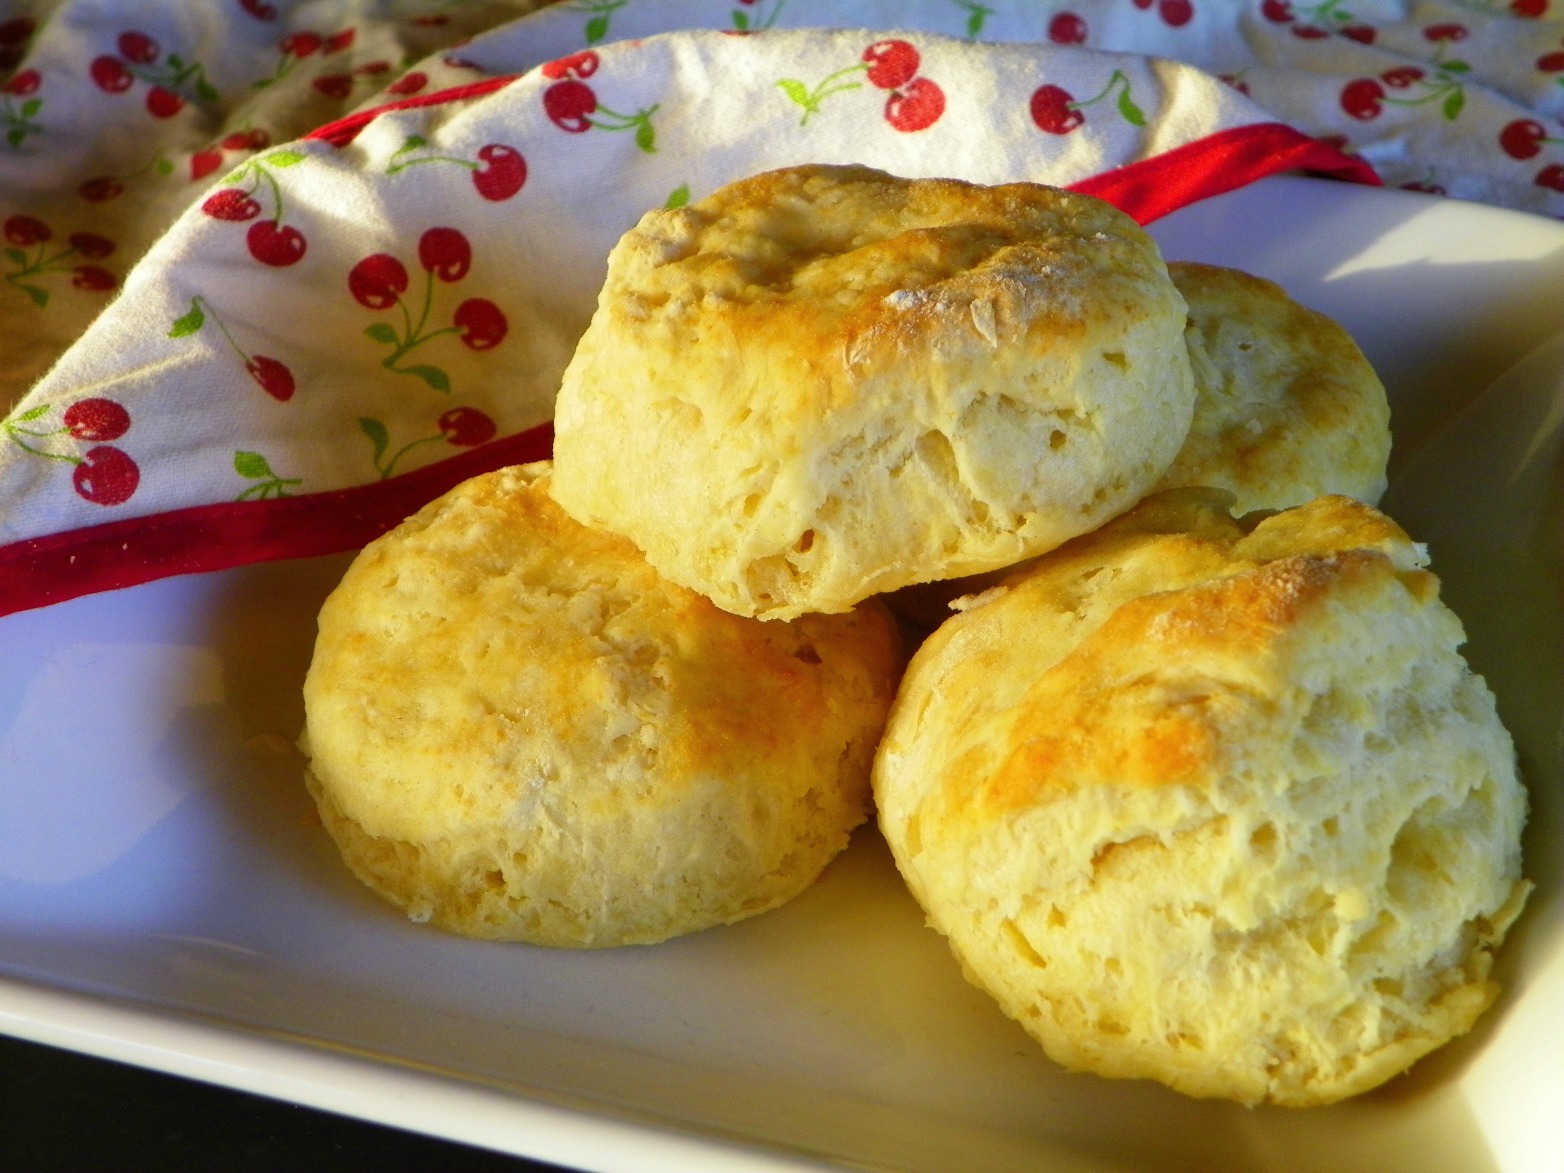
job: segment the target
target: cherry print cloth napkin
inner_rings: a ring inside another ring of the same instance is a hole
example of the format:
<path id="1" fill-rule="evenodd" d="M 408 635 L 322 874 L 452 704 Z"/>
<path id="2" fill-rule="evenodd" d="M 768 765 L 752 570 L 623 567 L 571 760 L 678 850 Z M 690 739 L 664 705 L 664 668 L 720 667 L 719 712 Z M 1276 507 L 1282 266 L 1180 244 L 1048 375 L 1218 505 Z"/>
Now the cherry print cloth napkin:
<path id="1" fill-rule="evenodd" d="M 608 248 L 648 208 L 684 203 L 752 171 L 801 162 L 863 162 L 900 174 L 1050 182 L 1101 195 L 1142 221 L 1279 170 L 1302 169 L 1368 182 L 1384 179 L 1558 213 L 1551 177 L 1564 169 L 1562 30 L 1543 4 L 1219 3 L 1214 0 L 1095 1 L 567 0 L 527 15 L 534 5 L 244 0 L 196 6 L 68 0 L 0 13 L 0 257 L 0 407 L 16 399 L 0 424 L 0 614 L 175 573 L 356 547 L 468 475 L 547 454 L 554 387 L 593 305 Z"/>

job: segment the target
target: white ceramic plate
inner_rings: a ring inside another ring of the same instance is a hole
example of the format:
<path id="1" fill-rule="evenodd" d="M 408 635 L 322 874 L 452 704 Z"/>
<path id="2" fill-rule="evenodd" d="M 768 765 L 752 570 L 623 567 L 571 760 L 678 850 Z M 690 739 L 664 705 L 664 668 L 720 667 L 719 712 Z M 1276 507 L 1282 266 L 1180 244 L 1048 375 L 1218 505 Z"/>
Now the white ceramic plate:
<path id="1" fill-rule="evenodd" d="M 315 609 L 346 561 L 325 559 L 170 580 L 0 620 L 0 1029 L 33 1039 L 591 1170 L 797 1170 L 848 1165 L 963 1173 L 1020 1170 L 1545 1171 L 1564 1169 L 1564 883 L 1561 879 L 1559 441 L 1564 345 L 1542 350 L 1486 397 L 1477 393 L 1564 327 L 1564 225 L 1472 205 L 1298 179 L 1277 179 L 1187 209 L 1155 227 L 1168 256 L 1234 264 L 1271 277 L 1353 330 L 1391 387 L 1399 445 L 1390 507 L 1427 542 L 1518 742 L 1535 799 L 1527 865 L 1539 888 L 1501 963 L 1507 994 L 1474 1032 L 1378 1092 L 1325 1110 L 1253 1110 L 1183 1099 L 1157 1086 L 1064 1074 L 960 976 L 942 941 L 925 928 L 876 835 L 865 831 L 819 883 L 789 907 L 745 923 L 654 947 L 582 954 L 469 942 L 410 924 L 350 879 L 312 816 L 293 749 Z"/>

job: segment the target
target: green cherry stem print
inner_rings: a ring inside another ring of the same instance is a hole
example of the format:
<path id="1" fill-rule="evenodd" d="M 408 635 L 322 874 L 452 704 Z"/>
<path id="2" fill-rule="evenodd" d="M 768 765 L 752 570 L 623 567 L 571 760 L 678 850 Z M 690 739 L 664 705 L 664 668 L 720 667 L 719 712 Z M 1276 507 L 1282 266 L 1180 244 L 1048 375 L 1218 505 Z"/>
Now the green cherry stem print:
<path id="1" fill-rule="evenodd" d="M 609 33 L 612 14 L 627 4 L 629 0 L 575 0 L 562 6 L 567 10 L 587 15 L 588 19 L 583 27 L 583 38 L 589 46 L 602 42 Z"/>
<path id="2" fill-rule="evenodd" d="M 526 183 L 527 169 L 525 158 L 513 147 L 500 143 L 491 143 L 478 148 L 475 160 L 439 154 L 417 154 L 429 145 L 422 136 L 412 135 L 407 137 L 391 158 L 386 170 L 386 175 L 394 175 L 413 167 L 425 164 L 451 164 L 465 168 L 470 172 L 474 188 L 481 197 L 492 202 L 504 201 L 516 195 Z"/>
<path id="3" fill-rule="evenodd" d="M 58 427 L 47 422 L 56 405 L 42 404 L 0 421 L 6 439 L 26 453 L 72 467 L 72 487 L 78 496 L 96 505 L 111 506 L 124 503 L 133 495 L 140 483 L 140 468 L 128 454 L 108 441 L 120 439 L 131 427 L 131 417 L 122 404 L 100 396 L 76 400 L 65 407 Z M 92 445 L 81 452 L 77 444 Z"/>
<path id="4" fill-rule="evenodd" d="M 836 94 L 862 88 L 862 82 L 855 80 L 846 80 L 862 73 L 869 67 L 865 64 L 859 63 L 833 72 L 811 87 L 801 80 L 793 78 L 781 78 L 775 83 L 788 99 L 804 111 L 798 125 L 805 126 L 819 112 L 825 99 Z"/>
<path id="5" fill-rule="evenodd" d="M 632 130 L 637 147 L 647 153 L 655 153 L 655 130 L 651 120 L 661 104 L 638 110 L 633 114 L 624 114 L 599 105 L 595 91 L 583 81 L 597 72 L 601 60 L 594 51 L 588 50 L 545 63 L 539 68 L 543 75 L 555 82 L 544 91 L 542 99 L 545 114 L 560 129 L 573 134 L 585 133 L 593 128 L 610 131 Z"/>
<path id="6" fill-rule="evenodd" d="M 273 74 L 259 79 L 251 83 L 253 88 L 264 88 L 274 84 L 290 74 L 303 60 L 319 53 L 323 58 L 342 51 L 353 45 L 356 35 L 356 29 L 346 28 L 334 34 L 324 35 L 308 30 L 298 30 L 282 38 L 277 45 L 279 58 Z"/>
<path id="7" fill-rule="evenodd" d="M 155 118 L 168 119 L 183 109 L 190 94 L 206 102 L 215 102 L 219 96 L 206 77 L 204 67 L 196 62 L 186 62 L 178 54 L 169 54 L 165 59 L 157 41 L 143 32 L 127 29 L 116 40 L 117 55 L 99 55 L 92 62 L 88 71 L 93 82 L 104 93 L 117 94 L 127 91 L 138 79 L 151 84 L 145 99 L 146 110 Z"/>
<path id="8" fill-rule="evenodd" d="M 1091 98 L 1078 101 L 1065 89 L 1053 84 L 1045 84 L 1034 91 L 1029 101 L 1030 114 L 1035 125 L 1044 132 L 1057 135 L 1069 134 L 1085 122 L 1084 109 L 1117 94 L 1116 107 L 1121 117 L 1132 126 L 1143 127 L 1147 124 L 1144 113 L 1132 100 L 1130 82 L 1122 71 L 1114 70 L 1104 88 Z"/>
<path id="9" fill-rule="evenodd" d="M 1268 21 L 1289 26 L 1293 35 L 1303 40 L 1317 40 L 1337 35 L 1366 44 L 1372 44 L 1377 38 L 1377 30 L 1372 26 L 1361 22 L 1343 6 L 1343 0 L 1322 0 L 1316 4 L 1296 3 L 1291 0 L 1262 0 L 1261 13 Z"/>
<path id="10" fill-rule="evenodd" d="M 1432 75 L 1419 66 L 1407 65 L 1390 68 L 1373 78 L 1358 78 L 1347 83 L 1340 92 L 1339 105 L 1346 114 L 1359 121 L 1370 121 L 1378 117 L 1385 105 L 1409 107 L 1441 102 L 1441 113 L 1447 121 L 1456 121 L 1460 116 L 1466 104 L 1465 82 L 1471 68 L 1467 61 L 1444 58 L 1447 45 L 1465 38 L 1464 26 L 1456 24 L 1432 25 L 1424 31 L 1424 37 L 1436 44 Z M 1393 96 L 1392 91 L 1399 91 L 1406 96 Z"/>
<path id="11" fill-rule="evenodd" d="M 274 267 L 289 267 L 303 258 L 307 248 L 306 238 L 297 228 L 284 224 L 284 198 L 282 186 L 273 171 L 302 163 L 306 157 L 302 152 L 284 149 L 251 159 L 229 174 L 223 186 L 201 204 L 202 213 L 217 220 L 237 223 L 252 222 L 246 234 L 247 249 L 256 260 Z M 270 195 L 273 211 L 271 218 L 260 218 L 263 204 L 256 198 L 264 191 Z"/>
<path id="12" fill-rule="evenodd" d="M 883 111 L 884 119 L 893 129 L 906 133 L 923 130 L 934 124 L 943 114 L 946 102 L 943 89 L 929 78 L 918 75 L 922 59 L 915 46 L 902 39 L 888 39 L 872 43 L 864 49 L 858 63 L 833 72 L 812 88 L 795 78 L 782 78 L 776 84 L 789 100 L 805 110 L 799 126 L 806 125 L 826 98 L 838 93 L 862 88 L 860 82 L 843 80 L 861 73 L 873 88 L 889 92 Z"/>
<path id="13" fill-rule="evenodd" d="M 53 274 L 71 272 L 73 286 L 86 291 L 106 292 L 117 288 L 118 278 L 98 265 L 76 263 L 76 259 L 95 260 L 109 256 L 117 248 L 113 241 L 94 233 L 78 232 L 69 235 L 64 247 L 52 246 L 53 232 L 47 223 L 31 215 L 15 214 L 6 219 L 0 228 L 7 245 L 3 254 L 11 267 L 5 274 L 5 281 L 26 293 L 36 306 L 42 308 L 48 304 L 51 294 L 38 280 Z"/>
<path id="14" fill-rule="evenodd" d="M 233 460 L 233 468 L 237 475 L 252 482 L 235 497 L 237 502 L 287 497 L 294 495 L 288 491 L 289 487 L 300 485 L 304 478 L 285 478 L 276 474 L 263 454 L 251 451 L 235 450 Z"/>
<path id="15" fill-rule="evenodd" d="M 5 128 L 4 136 L 7 146 L 13 151 L 21 151 L 30 136 L 40 135 L 44 128 L 34 120 L 43 110 L 43 99 L 33 96 L 41 85 L 41 76 L 36 70 L 28 69 L 14 74 L 0 88 L 0 122 Z"/>
<path id="16" fill-rule="evenodd" d="M 402 365 L 404 357 L 438 337 L 455 334 L 467 348 L 481 352 L 500 345 L 508 331 L 508 321 L 495 303 L 479 297 L 464 300 L 454 309 L 449 326 L 430 329 L 436 283 L 456 283 L 468 274 L 472 259 L 471 244 L 462 232 L 450 227 L 432 227 L 423 233 L 418 244 L 419 263 L 424 272 L 423 290 L 415 310 L 404 298 L 412 283 L 407 267 L 396 257 L 385 253 L 374 254 L 358 262 L 348 274 L 348 288 L 354 299 L 367 309 L 379 311 L 396 307 L 401 317 L 401 330 L 393 322 L 377 321 L 365 329 L 364 334 L 375 342 L 393 348 L 380 364 L 392 372 L 419 378 L 436 391 L 449 393 L 450 378 L 442 368 L 426 364 Z"/>
<path id="17" fill-rule="evenodd" d="M 242 363 L 246 372 L 268 395 L 280 402 L 285 402 L 292 398 L 296 389 L 296 382 L 290 369 L 279 360 L 263 355 L 250 353 L 239 343 L 223 321 L 202 296 L 192 298 L 189 310 L 172 324 L 167 336 L 175 339 L 189 336 L 199 332 L 210 318 Z"/>
<path id="18" fill-rule="evenodd" d="M 372 450 L 372 463 L 381 480 L 389 479 L 404 456 L 412 450 L 431 444 L 443 442 L 453 447 L 464 448 L 476 447 L 493 438 L 497 429 L 491 418 L 480 410 L 465 406 L 450 409 L 441 414 L 437 421 L 438 432 L 420 437 L 405 444 L 393 453 L 389 453 L 390 435 L 386 425 L 378 419 L 366 417 L 357 419 L 360 429 L 370 442 Z"/>
<path id="19" fill-rule="evenodd" d="M 953 0 L 956 6 L 966 13 L 966 36 L 970 39 L 974 39 L 981 35 L 988 17 L 993 14 L 994 9 L 972 0 Z"/>

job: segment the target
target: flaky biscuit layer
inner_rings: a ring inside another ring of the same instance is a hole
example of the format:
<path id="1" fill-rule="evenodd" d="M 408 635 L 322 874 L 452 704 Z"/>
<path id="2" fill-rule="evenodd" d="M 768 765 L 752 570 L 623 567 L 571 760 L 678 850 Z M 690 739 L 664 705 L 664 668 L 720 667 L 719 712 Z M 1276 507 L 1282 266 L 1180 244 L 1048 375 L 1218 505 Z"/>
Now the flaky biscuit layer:
<path id="1" fill-rule="evenodd" d="M 739 614 L 775 617 L 845 610 L 863 598 L 898 586 L 1006 566 L 1088 530 L 1137 501 L 1162 475 L 1187 433 L 1195 392 L 1183 341 L 1185 307 L 1150 237 L 1102 201 L 1034 184 L 986 187 L 950 180 L 904 180 L 862 167 L 804 166 L 754 176 L 682 209 L 651 212 L 614 248 L 596 314 L 565 374 L 557 406 L 554 495 L 572 517 L 629 536 L 661 573 Z"/>
<path id="2" fill-rule="evenodd" d="M 1491 957 L 1525 898 L 1518 845 L 1527 802 L 1491 694 L 1456 651 L 1464 636 L 1413 542 L 1381 513 L 1336 496 L 1264 519 L 1232 520 L 1224 493 L 1178 489 L 1162 494 L 971 599 L 913 657 L 874 766 L 881 825 L 909 885 L 968 972 L 1062 1064 L 1115 1077 L 1153 1077 L 1189 1094 L 1292 1105 L 1325 1103 L 1373 1087 L 1470 1026 L 1495 995 Z"/>
<path id="3" fill-rule="evenodd" d="M 899 635 L 878 604 L 838 616 L 771 624 L 734 616 L 656 575 L 627 540 L 575 524 L 548 498 L 548 465 L 504 469 L 463 484 L 364 550 L 324 606 L 305 692 L 310 782 L 327 827 L 359 878 L 413 916 L 465 934 L 554 945 L 599 946 L 647 942 L 756 914 L 788 900 L 809 884 L 868 813 L 868 767 L 899 668 Z"/>

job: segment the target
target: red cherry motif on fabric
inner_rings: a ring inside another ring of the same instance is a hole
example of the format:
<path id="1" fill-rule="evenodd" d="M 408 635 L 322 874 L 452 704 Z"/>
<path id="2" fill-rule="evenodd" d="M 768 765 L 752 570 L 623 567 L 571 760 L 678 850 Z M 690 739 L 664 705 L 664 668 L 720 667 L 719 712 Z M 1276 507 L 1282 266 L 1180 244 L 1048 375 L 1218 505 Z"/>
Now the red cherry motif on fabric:
<path id="1" fill-rule="evenodd" d="M 121 450 L 111 445 L 100 445 L 87 451 L 73 470 L 73 486 L 78 495 L 90 502 L 106 506 L 121 504 L 132 496 L 139 484 L 140 471 L 134 460 Z"/>
<path id="2" fill-rule="evenodd" d="M 596 96 L 592 89 L 574 78 L 558 81 L 544 92 L 543 101 L 545 113 L 557 127 L 570 133 L 584 133 L 593 126 L 588 116 L 597 110 Z"/>
<path id="3" fill-rule="evenodd" d="M 214 322 L 220 334 L 241 362 L 247 375 L 267 394 L 279 402 L 285 402 L 292 398 L 296 389 L 295 379 L 290 369 L 280 361 L 265 355 L 248 353 L 206 298 L 198 296 L 192 299 L 189 311 L 175 321 L 168 333 L 169 338 L 182 338 L 202 330 L 209 320 Z"/>
<path id="4" fill-rule="evenodd" d="M 385 174 L 392 175 L 416 166 L 449 164 L 467 168 L 475 189 L 482 198 L 495 202 L 506 200 L 516 195 L 526 183 L 528 172 L 526 160 L 515 148 L 503 143 L 488 143 L 478 149 L 476 160 L 442 154 L 424 153 L 429 144 L 422 136 L 412 135 L 392 154 Z"/>
<path id="5" fill-rule="evenodd" d="M 149 64 L 156 60 L 160 54 L 158 43 L 146 34 L 136 31 L 128 31 L 121 34 L 117 42 L 119 52 L 125 60 L 138 64 Z"/>
<path id="6" fill-rule="evenodd" d="M 1158 7 L 1159 14 L 1163 21 L 1172 28 L 1179 28 L 1188 23 L 1193 17 L 1193 7 L 1190 0 L 1160 0 Z"/>
<path id="7" fill-rule="evenodd" d="M 1534 181 L 1536 185 L 1559 192 L 1564 194 L 1564 164 L 1553 163 L 1545 167 L 1538 172 Z"/>
<path id="8" fill-rule="evenodd" d="M 251 357 L 245 364 L 245 370 L 268 395 L 282 403 L 291 399 L 296 389 L 294 377 L 288 367 L 276 359 L 257 354 Z"/>
<path id="9" fill-rule="evenodd" d="M 324 53 L 333 54 L 344 50 L 352 45 L 356 37 L 356 30 L 350 27 L 342 30 L 326 38 L 323 43 Z"/>
<path id="10" fill-rule="evenodd" d="M 561 80 L 567 78 L 587 78 L 596 73 L 600 64 L 600 59 L 597 52 L 587 50 L 545 63 L 539 68 L 543 75 L 552 80 Z"/>
<path id="11" fill-rule="evenodd" d="M 415 94 L 423 90 L 428 84 L 428 76 L 425 72 L 415 70 L 404 75 L 392 83 L 387 88 L 387 92 L 401 96 Z"/>
<path id="12" fill-rule="evenodd" d="M 284 37 L 277 46 L 281 52 L 299 58 L 304 58 L 313 54 L 322 47 L 323 38 L 314 32 L 306 31 L 299 31 Z"/>
<path id="13" fill-rule="evenodd" d="M 865 48 L 860 58 L 868 65 L 866 76 L 871 85 L 883 90 L 897 90 L 915 78 L 921 60 L 917 49 L 905 40 L 891 39 L 876 42 Z"/>
<path id="14" fill-rule="evenodd" d="M 270 145 L 271 139 L 269 132 L 258 127 L 248 130 L 235 132 L 224 137 L 220 144 L 223 150 L 260 150 Z"/>
<path id="15" fill-rule="evenodd" d="M 115 242 L 98 234 L 87 232 L 75 232 L 67 238 L 70 245 L 81 255 L 89 259 L 101 259 L 112 254 L 116 247 Z"/>
<path id="16" fill-rule="evenodd" d="M 1382 72 L 1379 76 L 1384 83 L 1398 89 L 1403 89 L 1408 87 L 1425 76 L 1424 71 L 1416 66 L 1400 66 Z"/>
<path id="17" fill-rule="evenodd" d="M 5 220 L 2 231 L 8 243 L 21 247 L 28 247 L 35 244 L 45 242 L 52 238 L 52 231 L 46 223 L 35 217 L 23 214 L 15 214 Z"/>
<path id="18" fill-rule="evenodd" d="M 230 178 L 235 181 L 250 180 L 251 188 L 226 187 L 214 192 L 204 200 L 201 206 L 203 213 L 217 220 L 239 223 L 254 221 L 246 231 L 246 246 L 252 257 L 262 263 L 276 267 L 290 266 L 301 260 L 307 251 L 308 241 L 300 230 L 283 222 L 284 210 L 284 192 L 274 172 L 303 162 L 306 156 L 299 151 L 284 150 L 247 160 Z M 272 214 L 269 219 L 258 219 L 264 209 L 257 195 L 264 189 L 271 192 Z"/>
<path id="19" fill-rule="evenodd" d="M 252 225 L 247 232 L 247 246 L 252 256 L 263 263 L 276 267 L 285 267 L 297 263 L 304 255 L 307 249 L 307 241 L 299 230 L 272 220 L 261 220 Z"/>
<path id="20" fill-rule="evenodd" d="M 116 289 L 118 282 L 113 274 L 98 266 L 82 265 L 72 269 L 72 285 L 78 289 L 94 292 L 101 292 Z"/>
<path id="21" fill-rule="evenodd" d="M 205 149 L 192 154 L 190 161 L 190 176 L 192 180 L 198 180 L 210 174 L 220 168 L 223 162 L 223 155 L 221 151 L 216 149 Z"/>
<path id="22" fill-rule="evenodd" d="M 1301 39 L 1323 39 L 1328 38 L 1330 34 L 1327 30 L 1311 25 L 1294 24 L 1291 29 L 1292 34 Z"/>
<path id="23" fill-rule="evenodd" d="M 246 192 L 237 188 L 225 188 L 214 193 L 203 202 L 202 210 L 206 215 L 219 220 L 234 222 L 244 222 L 254 219 L 261 211 L 261 205 Z"/>
<path id="24" fill-rule="evenodd" d="M 1534 157 L 1541 152 L 1543 143 L 1548 141 L 1546 130 L 1541 124 L 1533 120 L 1526 119 L 1512 121 L 1501 130 L 1498 140 L 1502 150 L 1511 157 L 1518 160 L 1524 160 Z"/>
<path id="25" fill-rule="evenodd" d="M 349 273 L 348 283 L 351 294 L 361 305 L 374 310 L 385 309 L 396 303 L 399 298 L 409 287 L 409 274 L 399 259 L 388 254 L 374 254 L 358 262 Z"/>
<path id="26" fill-rule="evenodd" d="M 459 230 L 446 227 L 436 227 L 428 230 L 421 236 L 418 245 L 418 256 L 422 267 L 447 283 L 459 281 L 466 276 L 471 264 L 472 250 L 469 241 Z"/>
<path id="27" fill-rule="evenodd" d="M 94 59 L 89 68 L 90 75 L 95 84 L 102 90 L 109 93 L 120 93 L 129 90 L 135 79 L 120 59 L 105 55 Z"/>
<path id="28" fill-rule="evenodd" d="M 39 432 L 22 425 L 49 410 L 45 406 L 22 416 L 16 423 L 7 421 L 0 435 L 6 436 L 22 450 L 33 455 L 72 465 L 72 488 L 85 500 L 107 506 L 121 504 L 135 493 L 141 474 L 134 460 L 123 451 L 106 442 L 118 439 L 127 433 L 131 425 L 130 414 L 120 403 L 101 397 L 88 397 L 71 403 L 64 408 L 62 428 Z M 60 451 L 50 438 L 63 435 L 92 446 L 79 456 L 70 451 Z"/>
<path id="29" fill-rule="evenodd" d="M 527 166 L 524 157 L 512 147 L 502 144 L 489 144 L 480 148 L 477 154 L 480 164 L 471 176 L 474 187 L 483 198 L 492 201 L 504 201 L 518 193 L 527 181 Z"/>
<path id="30" fill-rule="evenodd" d="M 1048 27 L 1048 37 L 1051 42 L 1062 45 L 1071 45 L 1084 44 L 1088 36 L 1088 27 L 1084 18 L 1072 12 L 1066 11 L 1054 16 Z"/>
<path id="31" fill-rule="evenodd" d="M 270 21 L 276 19 L 277 11 L 273 5 L 262 0 L 239 0 L 240 7 L 251 16 L 262 21 Z"/>
<path id="32" fill-rule="evenodd" d="M 1469 35 L 1466 27 L 1458 23 L 1446 22 L 1428 26 L 1424 31 L 1424 37 L 1431 42 L 1455 42 L 1463 40 Z"/>
<path id="33" fill-rule="evenodd" d="M 448 410 L 438 418 L 438 426 L 450 445 L 460 447 L 474 447 L 485 443 L 495 435 L 497 429 L 492 419 L 481 411 L 468 407 L 459 407 Z"/>
<path id="34" fill-rule="evenodd" d="M 498 307 L 486 299 L 474 298 L 461 302 L 453 316 L 453 322 L 459 330 L 463 344 L 476 351 L 488 350 L 500 344 L 508 331 L 508 321 Z"/>
<path id="35" fill-rule="evenodd" d="M 888 123 L 896 130 L 909 133 L 923 130 L 934 124 L 944 112 L 946 101 L 943 90 L 929 78 L 917 77 L 887 98 L 884 115 Z"/>
<path id="36" fill-rule="evenodd" d="M 49 275 L 70 272 L 72 286 L 85 291 L 98 292 L 117 288 L 118 278 L 98 265 L 73 264 L 73 258 L 100 259 L 112 253 L 116 246 L 109 238 L 90 232 L 74 232 L 68 236 L 64 247 L 47 245 L 55 237 L 52 228 L 39 217 L 18 213 L 6 218 L 0 226 L 0 233 L 11 247 L 5 250 L 11 269 L 5 273 L 6 280 L 24 293 L 40 308 L 49 304 L 50 292 L 46 284 L 40 282 Z"/>
<path id="37" fill-rule="evenodd" d="M 1371 26 L 1356 24 L 1344 26 L 1340 31 L 1342 36 L 1362 44 L 1373 44 L 1377 38 L 1377 30 Z"/>
<path id="38" fill-rule="evenodd" d="M 1375 79 L 1358 79 L 1348 83 L 1342 90 L 1339 99 L 1341 109 L 1350 116 L 1361 121 L 1367 121 L 1374 118 L 1381 112 L 1385 91 Z"/>
<path id="39" fill-rule="evenodd" d="M 1057 85 L 1047 84 L 1037 89 L 1030 98 L 1030 113 L 1034 123 L 1045 132 L 1058 135 L 1069 133 L 1084 123 L 1084 114 L 1074 106 L 1074 99 L 1070 93 Z"/>
<path id="40" fill-rule="evenodd" d="M 104 176 L 91 178 L 83 182 L 78 188 L 78 194 L 87 202 L 98 203 L 112 199 L 124 192 L 123 183 L 112 177 Z"/>
<path id="41" fill-rule="evenodd" d="M 4 85 L 5 92 L 18 96 L 24 96 L 29 95 L 37 91 L 41 83 L 41 76 L 36 70 L 28 69 L 19 72 L 12 76 Z"/>
<path id="42" fill-rule="evenodd" d="M 474 254 L 468 238 L 455 228 L 441 226 L 427 229 L 417 241 L 418 262 L 424 273 L 422 293 L 408 301 L 401 300 L 410 285 L 409 273 L 398 258 L 383 253 L 364 258 L 349 271 L 348 286 L 355 299 L 367 308 L 379 311 L 397 305 L 402 309 L 400 329 L 395 321 L 377 321 L 366 328 L 364 334 L 377 344 L 392 348 L 380 364 L 394 373 L 416 377 L 438 392 L 447 393 L 451 390 L 450 378 L 442 368 L 424 363 L 403 363 L 404 357 L 442 335 L 456 333 L 464 346 L 481 352 L 499 345 L 508 333 L 508 323 L 501 309 L 485 298 L 471 298 L 460 302 L 446 327 L 434 328 L 430 318 L 439 305 L 435 282 L 455 283 L 469 275 Z M 380 461 L 386 442 L 382 423 L 359 421 L 376 445 L 376 468 L 388 476 Z"/>
<path id="43" fill-rule="evenodd" d="M 100 397 L 92 397 L 74 402 L 66 408 L 63 417 L 66 428 L 75 439 L 96 443 L 111 441 L 121 437 L 129 430 L 131 421 L 128 411 L 118 402 Z"/>
<path id="44" fill-rule="evenodd" d="M 347 97 L 351 93 L 353 86 L 353 80 L 351 74 L 331 74 L 321 76 L 314 79 L 311 84 L 314 89 L 327 96 L 339 99 Z"/>
<path id="45" fill-rule="evenodd" d="M 1261 7 L 1262 14 L 1268 21 L 1281 24 L 1291 23 L 1294 18 L 1292 7 L 1288 0 L 1263 0 Z"/>
<path id="46" fill-rule="evenodd" d="M 1539 57 L 1536 62 L 1536 69 L 1541 72 L 1555 72 L 1564 71 L 1564 51 L 1554 51 Z"/>
<path id="47" fill-rule="evenodd" d="M 145 103 L 148 112 L 157 118 L 165 119 L 176 115 L 185 105 L 184 99 L 178 94 L 171 90 L 161 86 L 155 86 L 147 92 Z"/>

